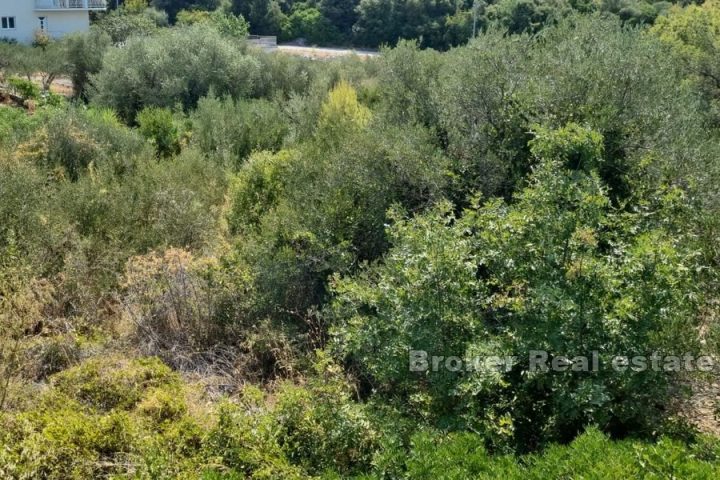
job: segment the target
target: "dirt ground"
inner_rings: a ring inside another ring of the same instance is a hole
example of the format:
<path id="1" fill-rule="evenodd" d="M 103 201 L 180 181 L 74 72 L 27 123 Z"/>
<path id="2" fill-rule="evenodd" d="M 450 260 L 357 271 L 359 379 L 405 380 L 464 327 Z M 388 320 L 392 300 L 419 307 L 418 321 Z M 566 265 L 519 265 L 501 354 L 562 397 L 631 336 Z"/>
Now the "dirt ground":
<path id="1" fill-rule="evenodd" d="M 693 393 L 686 405 L 684 416 L 702 432 L 715 435 L 720 435 L 720 419 L 716 411 L 720 397 L 720 382 L 716 382 L 698 385 L 693 385 Z"/>
<path id="2" fill-rule="evenodd" d="M 57 77 L 53 82 L 49 90 L 53 93 L 67 97 L 71 97 L 74 93 L 73 84 L 71 79 L 67 77 Z M 34 77 L 33 80 L 36 84 L 41 85 L 42 83 L 40 77 Z"/>
<path id="3" fill-rule="evenodd" d="M 56 94 L 61 95 L 68 97 L 70 97 L 74 94 L 73 83 L 69 78 L 62 77 L 55 80 L 51 86 L 50 91 Z"/>

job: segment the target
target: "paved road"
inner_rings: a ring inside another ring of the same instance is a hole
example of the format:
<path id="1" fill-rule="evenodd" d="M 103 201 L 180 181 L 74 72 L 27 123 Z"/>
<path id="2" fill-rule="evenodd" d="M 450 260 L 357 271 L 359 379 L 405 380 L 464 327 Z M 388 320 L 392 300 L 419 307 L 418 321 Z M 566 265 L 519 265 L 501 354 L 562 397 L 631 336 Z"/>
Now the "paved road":
<path id="1" fill-rule="evenodd" d="M 323 48 L 283 45 L 279 45 L 275 51 L 279 51 L 288 54 L 302 56 L 309 58 L 316 58 L 321 59 L 338 57 L 352 55 L 356 55 L 362 58 L 367 58 L 379 56 L 380 54 L 378 51 L 331 48 Z"/>

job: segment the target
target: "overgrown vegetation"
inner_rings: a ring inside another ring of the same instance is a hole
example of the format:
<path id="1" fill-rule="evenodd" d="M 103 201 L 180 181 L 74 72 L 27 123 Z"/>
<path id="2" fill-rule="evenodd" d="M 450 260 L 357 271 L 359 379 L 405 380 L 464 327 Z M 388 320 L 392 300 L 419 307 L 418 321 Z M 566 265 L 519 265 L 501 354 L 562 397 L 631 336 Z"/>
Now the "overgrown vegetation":
<path id="1" fill-rule="evenodd" d="M 464 44 L 479 32 L 498 27 L 514 34 L 538 32 L 576 14 L 596 14 L 617 19 L 630 26 L 647 26 L 666 15 L 674 5 L 702 4 L 702 1 L 595 0 L 552 0 L 548 1 L 532 0 L 126 0 L 119 7 L 100 17 L 99 26 L 117 42 L 123 42 L 133 34 L 147 35 L 170 24 L 186 25 L 204 23 L 232 36 L 243 36 L 247 33 L 277 36 L 280 40 L 319 45 L 375 48 L 385 45 L 393 46 L 402 40 L 418 39 L 422 46 L 443 50 Z"/>
<path id="2" fill-rule="evenodd" d="M 98 18 L 91 32 L 33 47 L 0 43 L 0 78 L 7 103 L 0 106 L 0 472 L 2 478 L 259 478 L 458 479 L 473 478 L 716 478 L 720 473 L 720 443 L 713 413 L 693 414 L 689 398 L 717 381 L 717 372 L 672 368 L 532 369 L 533 352 L 546 352 L 549 361 L 584 355 L 608 366 L 616 356 L 718 356 L 720 135 L 715 78 L 720 5 L 566 4 L 559 2 L 499 2 L 479 10 L 477 39 L 444 53 L 437 50 L 467 41 L 470 3 L 385 1 L 280 3 L 252 2 L 134 2 Z M 277 28 L 331 35 L 334 42 L 391 42 L 408 37 L 376 58 L 315 61 L 258 51 L 245 44 L 248 29 L 274 34 Z M 513 357 L 505 369 L 411 369 L 411 351 L 461 359 Z M 49 93 L 53 78 L 72 76 L 74 99 Z"/>

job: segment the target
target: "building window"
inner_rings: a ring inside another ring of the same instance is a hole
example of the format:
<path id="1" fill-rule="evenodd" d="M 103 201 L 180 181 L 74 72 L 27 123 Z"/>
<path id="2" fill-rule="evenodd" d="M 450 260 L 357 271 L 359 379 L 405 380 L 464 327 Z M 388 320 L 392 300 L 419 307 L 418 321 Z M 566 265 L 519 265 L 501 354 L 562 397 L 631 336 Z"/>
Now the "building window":
<path id="1" fill-rule="evenodd" d="M 10 29 L 15 29 L 15 17 L 0 17 L 0 25 L 1 29 L 5 30 Z"/>

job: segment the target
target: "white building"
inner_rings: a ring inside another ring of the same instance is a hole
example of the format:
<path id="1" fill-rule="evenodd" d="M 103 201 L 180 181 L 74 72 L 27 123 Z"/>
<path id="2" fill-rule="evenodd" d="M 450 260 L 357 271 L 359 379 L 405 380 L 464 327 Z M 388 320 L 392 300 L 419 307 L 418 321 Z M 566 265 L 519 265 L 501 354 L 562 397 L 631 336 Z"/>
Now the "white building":
<path id="1" fill-rule="evenodd" d="M 59 37 L 69 33 L 88 31 L 89 27 L 89 11 L 106 10 L 106 0 L 0 0 L 0 39 L 5 38 L 13 39 L 21 43 L 31 43 L 37 31 L 44 31 L 53 37 Z"/>

